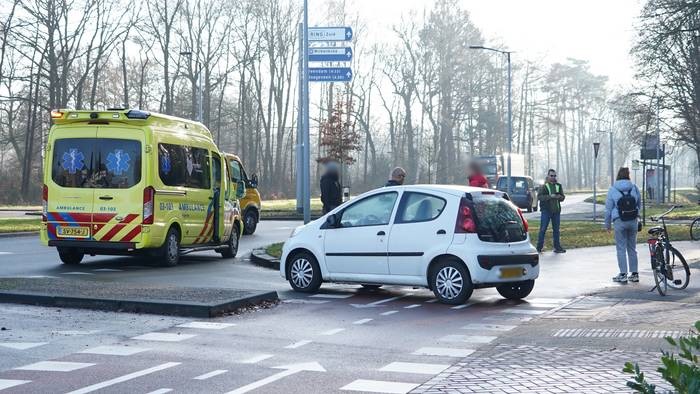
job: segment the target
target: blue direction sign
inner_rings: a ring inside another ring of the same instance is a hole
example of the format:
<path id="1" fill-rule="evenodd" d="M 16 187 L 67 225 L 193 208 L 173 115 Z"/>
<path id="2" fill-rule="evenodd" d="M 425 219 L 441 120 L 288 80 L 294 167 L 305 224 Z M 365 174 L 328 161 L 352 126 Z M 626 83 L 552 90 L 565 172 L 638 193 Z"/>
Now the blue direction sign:
<path id="1" fill-rule="evenodd" d="M 352 80 L 352 72 L 351 68 L 347 67 L 343 67 L 339 68 L 308 68 L 309 74 L 309 81 L 316 82 L 348 82 Z"/>
<path id="2" fill-rule="evenodd" d="M 309 27 L 308 32 L 308 41 L 349 41 L 352 39 L 353 35 L 352 29 L 349 27 Z"/>
<path id="3" fill-rule="evenodd" d="M 351 47 L 317 47 L 315 48 L 309 48 L 309 61 L 314 62 L 338 62 L 351 61 L 353 54 Z"/>

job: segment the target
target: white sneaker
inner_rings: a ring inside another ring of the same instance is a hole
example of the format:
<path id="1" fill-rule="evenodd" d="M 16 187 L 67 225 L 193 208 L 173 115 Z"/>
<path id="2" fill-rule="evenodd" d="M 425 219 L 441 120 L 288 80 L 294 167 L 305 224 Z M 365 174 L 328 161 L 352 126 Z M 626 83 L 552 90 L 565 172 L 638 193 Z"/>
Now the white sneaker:
<path id="1" fill-rule="evenodd" d="M 627 283 L 628 280 L 627 275 L 626 273 L 621 273 L 611 279 L 615 282 L 622 283 Z"/>

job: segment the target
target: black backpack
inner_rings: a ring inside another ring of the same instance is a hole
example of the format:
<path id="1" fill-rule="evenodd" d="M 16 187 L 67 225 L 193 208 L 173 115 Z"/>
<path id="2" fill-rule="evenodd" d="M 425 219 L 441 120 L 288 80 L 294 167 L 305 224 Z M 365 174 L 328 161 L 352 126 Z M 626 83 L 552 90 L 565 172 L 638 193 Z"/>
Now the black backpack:
<path id="1" fill-rule="evenodd" d="M 622 194 L 621 198 L 617 202 L 617 207 L 620 219 L 623 221 L 628 221 L 635 220 L 638 216 L 637 201 L 631 194 L 632 188 L 626 193 L 618 189 Z"/>

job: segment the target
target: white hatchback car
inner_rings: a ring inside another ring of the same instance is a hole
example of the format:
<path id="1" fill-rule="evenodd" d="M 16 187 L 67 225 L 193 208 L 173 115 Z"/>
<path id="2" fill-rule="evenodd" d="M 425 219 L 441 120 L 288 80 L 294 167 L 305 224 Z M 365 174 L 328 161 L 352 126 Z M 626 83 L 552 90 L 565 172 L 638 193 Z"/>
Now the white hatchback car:
<path id="1" fill-rule="evenodd" d="M 383 284 L 421 286 L 431 289 L 441 302 L 451 304 L 465 303 L 475 288 L 495 287 L 502 296 L 509 299 L 520 299 L 529 295 L 539 274 L 539 257 L 529 238 L 527 222 L 518 208 L 509 201 L 505 193 L 493 190 L 452 185 L 418 185 L 386 187 L 367 192 L 345 203 L 318 219 L 295 229 L 284 245 L 279 272 L 297 292 L 316 292 L 323 282 L 359 283 L 366 287 L 379 287 Z"/>

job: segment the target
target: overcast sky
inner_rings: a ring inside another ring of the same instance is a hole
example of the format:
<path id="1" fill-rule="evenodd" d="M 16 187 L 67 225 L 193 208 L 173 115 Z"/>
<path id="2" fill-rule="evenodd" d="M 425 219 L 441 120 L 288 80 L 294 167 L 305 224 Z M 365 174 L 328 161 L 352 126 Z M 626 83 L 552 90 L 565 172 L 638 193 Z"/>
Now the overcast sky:
<path id="1" fill-rule="evenodd" d="M 461 0 L 462 7 L 469 11 L 474 22 L 484 33 L 496 43 L 501 42 L 511 50 L 518 53 L 513 56 L 535 60 L 541 59 L 546 63 L 565 61 L 569 57 L 589 60 L 594 73 L 608 76 L 612 86 L 630 84 L 634 76 L 633 63 L 629 53 L 635 37 L 634 27 L 643 4 L 641 0 Z M 380 34 L 390 34 L 389 28 L 400 21 L 400 15 L 411 9 L 419 10 L 419 16 L 424 8 L 430 10 L 434 2 L 430 0 L 347 0 L 348 7 L 357 9 L 370 26 L 370 31 Z M 311 10 L 313 2 L 319 0 L 309 0 Z"/>

